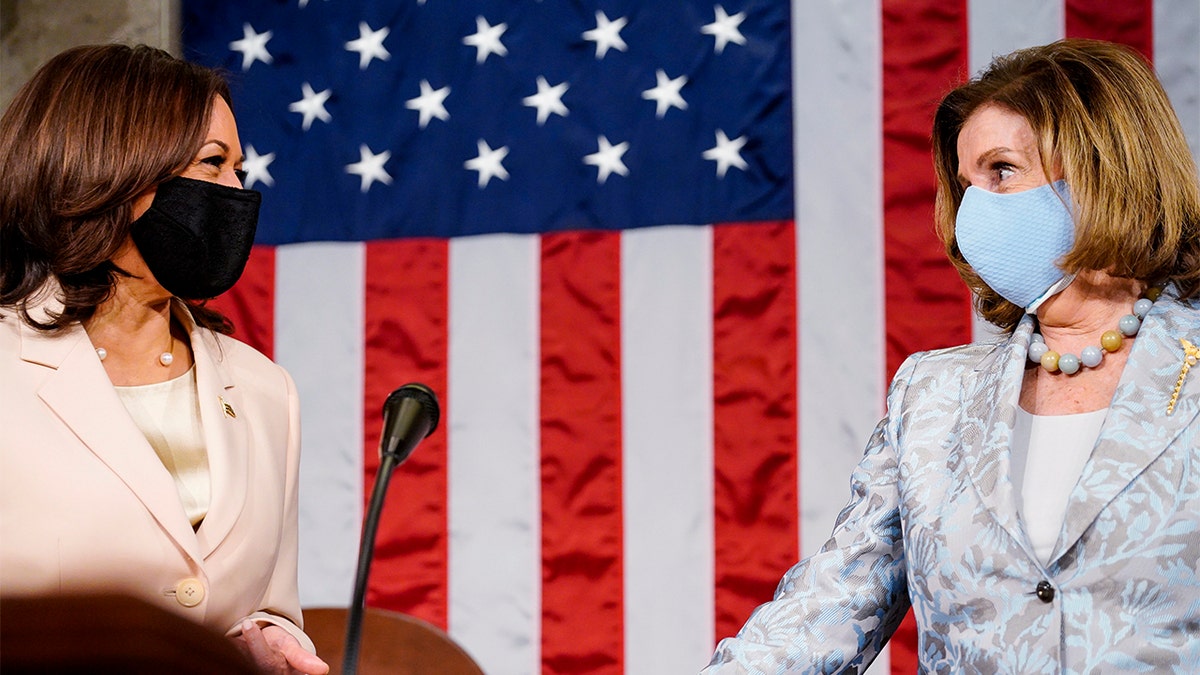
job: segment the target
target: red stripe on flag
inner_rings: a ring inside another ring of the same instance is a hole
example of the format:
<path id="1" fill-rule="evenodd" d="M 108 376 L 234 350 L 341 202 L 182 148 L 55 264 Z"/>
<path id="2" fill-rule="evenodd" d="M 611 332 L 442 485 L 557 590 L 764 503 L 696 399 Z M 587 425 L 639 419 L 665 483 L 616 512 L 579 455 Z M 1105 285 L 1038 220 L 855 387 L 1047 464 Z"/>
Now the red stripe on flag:
<path id="1" fill-rule="evenodd" d="M 942 95 L 965 78 L 968 70 L 966 4 L 961 0 L 884 0 L 882 7 L 883 75 L 883 178 L 887 362 L 888 380 L 910 352 L 971 341 L 970 295 L 948 261 L 933 228 L 933 208 L 936 186 L 930 155 L 930 139 L 933 114 Z M 891 641 L 891 672 L 911 674 L 918 669 L 916 625 L 910 612 Z"/>
<path id="2" fill-rule="evenodd" d="M 623 588 L 620 339 L 620 235 L 615 233 L 571 232 L 545 235 L 541 244 L 541 399 L 540 403 L 542 560 L 542 673 L 621 673 L 623 669 Z"/>
<path id="3" fill-rule="evenodd" d="M 1149 60 L 1153 60 L 1153 0 L 1128 0 L 1100 2 L 1093 0 L 1065 0 L 1065 28 L 1067 37 L 1091 38 L 1123 43 L 1133 47 L 1139 51 Z"/>
<path id="4" fill-rule="evenodd" d="M 887 360 L 888 380 L 906 356 L 916 351 L 965 343 L 971 340 L 971 310 L 969 293 L 948 261 L 933 228 L 933 209 L 936 187 L 930 152 L 930 142 L 933 114 L 942 96 L 965 79 L 968 70 L 966 10 L 965 3 L 940 0 L 885 0 L 883 7 L 883 175 Z"/>
<path id="5" fill-rule="evenodd" d="M 715 226 L 713 238 L 713 316 L 715 639 L 735 634 L 756 606 L 771 599 L 780 578 L 796 560 L 798 548 L 797 447 L 797 354 L 795 230 L 791 222 Z"/>
<path id="6" fill-rule="evenodd" d="M 234 336 L 257 349 L 269 358 L 273 358 L 274 349 L 275 265 L 275 247 L 256 245 L 252 250 L 245 269 L 234 288 L 209 302 L 208 306 L 224 314 L 234 325 Z"/>
<path id="7" fill-rule="evenodd" d="M 411 614 L 446 629 L 447 625 L 448 551 L 446 428 L 450 425 L 446 394 L 448 346 L 448 242 L 444 240 L 416 239 L 372 242 L 366 246 L 364 385 L 364 504 L 369 497 L 379 463 L 378 454 L 382 404 L 392 391 L 407 382 L 420 381 L 437 392 L 441 406 L 441 419 L 437 432 L 429 437 L 393 475 L 380 521 L 367 597 L 369 605 Z"/>

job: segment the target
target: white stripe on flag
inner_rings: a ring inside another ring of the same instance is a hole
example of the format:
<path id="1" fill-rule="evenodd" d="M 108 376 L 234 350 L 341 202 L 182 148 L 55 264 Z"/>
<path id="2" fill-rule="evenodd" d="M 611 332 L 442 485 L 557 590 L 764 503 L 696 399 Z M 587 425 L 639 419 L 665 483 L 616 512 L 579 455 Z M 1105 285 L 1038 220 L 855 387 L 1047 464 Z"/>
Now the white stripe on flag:
<path id="1" fill-rule="evenodd" d="M 1046 44 L 1062 38 L 1065 32 L 1065 8 L 1061 2 L 1046 2 L 1042 0 L 970 0 L 967 7 L 968 17 L 968 48 L 969 74 L 974 77 L 996 57 L 1022 48 Z"/>
<path id="2" fill-rule="evenodd" d="M 530 235 L 492 235 L 451 240 L 449 249 L 448 460 L 449 565 L 449 633 L 469 651 L 487 674 L 516 675 L 540 671 L 540 490 L 538 412 L 539 390 L 539 237 Z"/>
<path id="3" fill-rule="evenodd" d="M 881 76 L 882 43 L 880 2 L 852 3 L 822 0 L 792 3 L 795 202 L 797 247 L 799 540 L 800 557 L 814 554 L 827 537 L 839 510 L 849 497 L 849 477 L 882 410 L 885 374 L 883 247 Z M 890 672 L 889 652 L 884 650 L 869 669 L 874 673 Z"/>
<path id="4" fill-rule="evenodd" d="M 1154 61 L 1156 69 L 1175 108 L 1189 142 L 1193 156 L 1200 165 L 1200 3 L 1196 0 L 1157 0 L 1154 5 Z"/>
<path id="5" fill-rule="evenodd" d="M 276 249 L 275 360 L 293 375 L 300 399 L 303 443 L 300 476 L 299 530 L 300 534 L 299 576 L 301 604 L 306 607 L 348 607 L 352 596 L 361 523 L 363 496 L 363 403 L 365 246 L 356 243 L 316 243 L 281 246 Z"/>
<path id="6" fill-rule="evenodd" d="M 714 619 L 713 597 L 714 577 L 712 342 L 712 230 L 707 227 L 665 227 L 623 232 L 621 243 L 621 363 L 623 432 L 624 590 L 625 672 L 631 675 L 698 672 L 710 659 L 713 647 Z"/>
<path id="7" fill-rule="evenodd" d="M 881 39 L 880 10 L 877 3 L 793 2 L 796 210 L 799 322 L 799 470 L 800 556 L 813 555 L 828 536 L 836 516 L 849 497 L 849 478 L 882 411 L 885 379 L 882 206 Z"/>
<path id="8" fill-rule="evenodd" d="M 1045 44 L 1062 38 L 1065 33 L 1065 8 L 1061 2 L 1046 2 L 1042 0 L 971 0 L 968 4 L 968 45 L 969 75 L 978 75 L 995 57 L 1022 48 Z M 972 332 L 974 341 L 987 341 L 1001 334 L 1002 330 L 985 320 L 976 312 L 972 312 L 973 321 Z"/>

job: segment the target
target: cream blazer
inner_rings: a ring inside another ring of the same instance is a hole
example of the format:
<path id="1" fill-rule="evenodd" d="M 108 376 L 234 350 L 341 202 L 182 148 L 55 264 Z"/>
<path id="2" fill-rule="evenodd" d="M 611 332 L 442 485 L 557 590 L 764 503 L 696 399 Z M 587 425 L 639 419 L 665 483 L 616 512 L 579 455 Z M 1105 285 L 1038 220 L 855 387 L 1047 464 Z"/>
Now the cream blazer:
<path id="1" fill-rule="evenodd" d="M 107 592 L 127 593 L 231 636 L 238 634 L 244 618 L 283 626 L 312 652 L 312 642 L 303 634 L 297 584 L 297 491 L 299 452 L 299 407 L 294 383 L 285 370 L 245 344 L 196 326 L 185 306 L 178 302 L 173 310 L 189 331 L 211 480 L 211 507 L 197 532 L 190 526 L 172 478 L 122 405 L 85 331 L 77 325 L 58 335 L 39 334 L 8 309 L 0 312 L 0 591 L 7 595 Z"/>

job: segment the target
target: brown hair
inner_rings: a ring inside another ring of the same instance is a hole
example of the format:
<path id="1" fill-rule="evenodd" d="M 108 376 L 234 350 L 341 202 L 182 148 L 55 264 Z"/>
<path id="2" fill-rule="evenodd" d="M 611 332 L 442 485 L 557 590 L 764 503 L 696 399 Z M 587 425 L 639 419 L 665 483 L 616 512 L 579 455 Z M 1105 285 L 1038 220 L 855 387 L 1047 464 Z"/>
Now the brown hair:
<path id="1" fill-rule="evenodd" d="M 0 307 L 14 307 L 26 322 L 41 330 L 54 331 L 91 317 L 97 306 L 110 296 L 116 276 L 124 273 L 109 261 L 129 236 L 134 198 L 182 171 L 203 144 L 215 95 L 230 101 L 229 87 L 219 73 L 146 46 L 100 45 L 71 48 L 49 60 L 22 88 L 0 120 L 0 166 L 4 166 L 4 179 L 0 183 Z M 41 324 L 29 315 L 28 305 L 51 278 L 57 282 L 63 307 Z M 228 333 L 232 325 L 217 312 L 193 303 L 193 314 L 200 325 Z"/>
<path id="2" fill-rule="evenodd" d="M 933 123 L 933 156 L 937 176 L 936 227 L 948 255 L 966 284 L 975 292 L 977 309 L 987 320 L 1007 330 L 1015 326 L 1024 311 L 990 290 L 960 254 L 955 239 L 955 217 L 965 189 L 958 176 L 957 138 L 965 122 L 976 111 L 988 104 L 1000 105 L 1026 118 L 1036 136 L 1042 167 L 1060 166 L 1075 206 L 1076 236 L 1073 248 L 1060 263 L 1065 271 L 1103 270 L 1116 276 L 1150 282 L 1173 281 L 1185 299 L 1200 293 L 1200 182 L 1181 127 L 1163 88 L 1142 56 L 1125 46 L 1094 40 L 1068 39 L 999 57 L 979 76 L 951 91 L 940 103 Z"/>

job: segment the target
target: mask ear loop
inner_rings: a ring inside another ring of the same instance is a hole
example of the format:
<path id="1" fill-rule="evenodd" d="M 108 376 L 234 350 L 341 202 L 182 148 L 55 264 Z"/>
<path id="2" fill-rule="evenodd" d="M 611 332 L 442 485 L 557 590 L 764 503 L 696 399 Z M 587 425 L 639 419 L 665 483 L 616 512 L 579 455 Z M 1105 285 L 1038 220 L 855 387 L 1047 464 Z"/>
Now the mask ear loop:
<path id="1" fill-rule="evenodd" d="M 1024 309 L 1026 313 L 1033 314 L 1045 301 L 1064 290 L 1075 280 L 1076 276 L 1073 272 L 1072 274 L 1066 274 Z"/>

